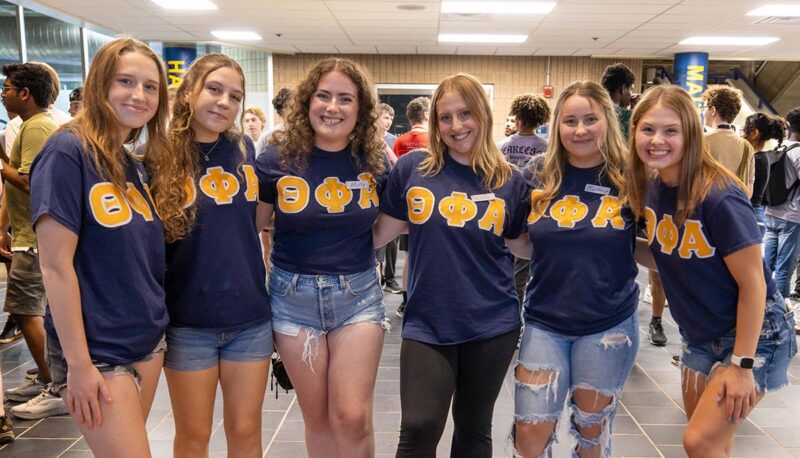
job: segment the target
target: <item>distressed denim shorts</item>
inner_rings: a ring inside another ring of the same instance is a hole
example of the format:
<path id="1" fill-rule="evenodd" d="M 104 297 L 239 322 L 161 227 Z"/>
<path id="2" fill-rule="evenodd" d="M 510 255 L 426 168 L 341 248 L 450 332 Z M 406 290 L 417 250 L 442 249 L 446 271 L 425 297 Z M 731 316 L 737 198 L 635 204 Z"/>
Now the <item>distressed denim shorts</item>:
<path id="1" fill-rule="evenodd" d="M 534 323 L 526 322 L 517 364 L 532 372 L 545 370 L 551 373 L 546 383 L 532 384 L 515 376 L 515 421 L 528 423 L 557 422 L 567 402 L 571 411 L 570 433 L 577 441 L 579 447 L 589 449 L 601 444 L 604 451 L 603 456 L 609 456 L 611 441 L 611 424 L 623 386 L 633 366 L 639 345 L 638 315 L 634 313 L 623 322 L 605 331 L 585 336 L 569 336 L 546 330 Z M 612 398 L 611 403 L 598 413 L 582 412 L 572 401 L 572 391 L 580 388 L 587 389 Z M 601 435 L 593 440 L 583 438 L 575 426 L 603 423 L 607 425 Z M 555 432 L 547 447 L 548 452 L 555 439 Z"/>
<path id="2" fill-rule="evenodd" d="M 273 318 L 273 332 L 297 337 L 304 328 L 311 335 L 318 336 L 348 325 L 359 323 L 373 323 L 386 328 L 383 295 L 376 269 L 372 268 L 359 273 L 347 275 L 307 275 L 289 272 L 273 265 L 269 275 L 269 289 Z"/>
<path id="3" fill-rule="evenodd" d="M 271 321 L 267 320 L 253 324 L 249 323 L 238 328 L 224 331 L 172 326 L 167 327 L 166 337 L 168 348 L 165 357 L 165 366 L 170 369 L 181 371 L 198 371 L 217 366 L 221 360 L 240 362 L 253 362 L 266 360 L 271 357 L 274 348 Z"/>
<path id="4" fill-rule="evenodd" d="M 763 393 L 779 389 L 789 384 L 787 372 L 791 359 L 797 352 L 797 345 L 794 327 L 795 323 L 793 311 L 788 311 L 781 293 L 776 294 L 767 300 L 764 318 L 756 352 L 753 372 L 757 391 Z M 681 356 L 682 371 L 694 371 L 707 376 L 718 366 L 729 367 L 736 336 L 735 329 L 725 335 L 704 344 L 691 344 L 684 339 L 684 349 Z M 683 372 L 683 381 L 689 380 Z"/>

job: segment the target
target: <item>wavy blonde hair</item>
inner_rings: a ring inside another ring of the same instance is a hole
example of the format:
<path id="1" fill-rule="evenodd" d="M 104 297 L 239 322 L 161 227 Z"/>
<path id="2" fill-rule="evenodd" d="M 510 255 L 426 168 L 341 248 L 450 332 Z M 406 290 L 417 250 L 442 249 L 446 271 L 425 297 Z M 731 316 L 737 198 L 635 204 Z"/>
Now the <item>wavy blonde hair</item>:
<path id="1" fill-rule="evenodd" d="M 357 89 L 358 112 L 355 126 L 350 135 L 350 154 L 361 168 L 376 177 L 385 171 L 385 144 L 379 132 L 377 123 L 379 116 L 376 93 L 370 74 L 359 65 L 351 60 L 339 58 L 328 58 L 319 61 L 311 67 L 296 88 L 286 110 L 285 129 L 274 132 L 271 142 L 277 145 L 280 164 L 285 171 L 290 165 L 302 170 L 307 166 L 315 141 L 315 134 L 311 126 L 309 116 L 310 101 L 317 89 L 320 80 L 324 75 L 335 71 L 343 74 L 351 80 Z"/>
<path id="2" fill-rule="evenodd" d="M 629 159 L 626 175 L 628 201 L 636 218 L 643 218 L 646 199 L 647 181 L 655 177 L 655 171 L 647 167 L 637 154 L 635 138 L 639 122 L 649 110 L 659 104 L 674 111 L 680 117 L 684 148 L 681 164 L 674 221 L 679 227 L 687 219 L 707 196 L 714 186 L 722 187 L 735 184 L 744 190 L 745 186 L 739 179 L 711 156 L 696 107 L 689 94 L 682 87 L 671 85 L 657 85 L 648 90 L 637 103 L 631 117 L 631 124 L 628 155 Z"/>
<path id="3" fill-rule="evenodd" d="M 196 204 L 184 209 L 187 192 L 185 185 L 189 180 L 196 181 L 200 172 L 200 153 L 191 124 L 194 113 L 194 104 L 208 76 L 213 72 L 221 68 L 231 68 L 240 75 L 243 92 L 245 87 L 244 73 L 236 61 L 222 54 L 214 53 L 204 55 L 192 63 L 177 91 L 173 108 L 173 115 L 169 124 L 169 138 L 170 154 L 166 154 L 147 162 L 151 177 L 151 189 L 155 205 L 162 219 L 165 232 L 165 240 L 169 243 L 179 240 L 187 236 L 194 226 L 196 218 Z M 241 154 L 239 170 L 246 159 L 246 149 L 244 135 L 233 124 L 223 135 L 230 141 L 236 143 Z M 244 106 L 245 100 L 243 95 L 240 106 Z M 240 119 L 244 111 L 240 110 Z"/>
<path id="4" fill-rule="evenodd" d="M 625 183 L 623 174 L 625 155 L 625 145 L 618 121 L 613 103 L 607 91 L 600 85 L 591 81 L 578 81 L 571 84 L 560 94 L 554 109 L 550 127 L 549 141 L 541 168 L 531 170 L 541 185 L 542 192 L 534 197 L 531 202 L 532 208 L 542 208 L 559 194 L 562 184 L 569 153 L 561 142 L 560 133 L 560 125 L 565 103 L 572 96 L 586 97 L 594 107 L 599 107 L 601 112 L 599 116 L 603 118 L 606 129 L 605 138 L 599 139 L 598 146 L 603 162 L 603 168 L 601 172 L 619 192 L 621 202 L 625 201 Z"/>
<path id="5" fill-rule="evenodd" d="M 458 94 L 464 101 L 473 118 L 478 124 L 477 137 L 469 154 L 471 167 L 475 173 L 482 176 L 482 181 L 488 190 L 492 190 L 502 187 L 511 177 L 513 170 L 513 166 L 507 162 L 492 137 L 493 117 L 490 102 L 479 80 L 473 76 L 465 73 L 458 73 L 443 80 L 436 89 L 430 103 L 429 130 L 429 146 L 427 150 L 428 156 L 419 164 L 418 169 L 423 175 L 430 176 L 436 175 L 443 169 L 447 147 L 442 137 L 438 124 L 438 103 L 446 95 L 452 93 Z"/>
<path id="6" fill-rule="evenodd" d="M 126 153 L 121 145 L 134 143 L 140 136 L 142 131 L 146 131 L 148 141 L 144 147 L 143 155 L 145 160 L 166 155 L 167 149 L 166 129 L 168 110 L 166 70 L 160 58 L 146 44 L 131 37 L 120 36 L 102 46 L 95 56 L 84 86 L 83 99 L 84 107 L 75 119 L 66 124 L 62 129 L 70 131 L 79 138 L 86 150 L 90 151 L 96 168 L 100 176 L 114 184 L 125 196 L 126 182 Z M 158 69 L 158 103 L 155 114 L 142 128 L 132 129 L 127 138 L 121 138 L 119 120 L 108 100 L 108 94 L 117 71 L 121 57 L 129 52 L 137 52 L 153 61 Z"/>

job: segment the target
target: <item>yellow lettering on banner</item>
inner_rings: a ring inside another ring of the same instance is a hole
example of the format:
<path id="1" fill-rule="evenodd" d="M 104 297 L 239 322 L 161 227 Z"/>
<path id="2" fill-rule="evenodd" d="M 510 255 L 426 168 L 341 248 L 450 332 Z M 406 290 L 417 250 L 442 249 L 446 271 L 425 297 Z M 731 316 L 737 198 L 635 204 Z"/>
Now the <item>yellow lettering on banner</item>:
<path id="1" fill-rule="evenodd" d="M 687 81 L 703 81 L 703 74 L 705 67 L 701 65 L 691 65 L 687 67 Z"/>
<path id="2" fill-rule="evenodd" d="M 153 214 L 150 206 L 141 193 L 137 190 L 133 184 L 129 182 L 127 185 L 126 193 L 128 201 L 133 210 L 140 214 L 147 221 L 153 221 Z"/>
<path id="3" fill-rule="evenodd" d="M 669 256 L 678 244 L 678 229 L 673 220 L 671 215 L 664 215 L 664 216 L 657 226 L 656 233 L 656 237 L 661 247 L 661 252 Z"/>
<path id="4" fill-rule="evenodd" d="M 182 60 L 171 60 L 167 62 L 167 69 L 169 80 L 169 85 L 179 85 L 183 82 L 183 78 L 179 75 L 185 74 L 185 62 Z"/>
<path id="5" fill-rule="evenodd" d="M 505 201 L 502 199 L 496 198 L 488 202 L 488 206 L 484 215 L 478 222 L 479 228 L 488 231 L 493 230 L 494 234 L 498 236 L 502 235 L 503 227 L 504 229 L 505 211 Z"/>
<path id="6" fill-rule="evenodd" d="M 433 211 L 435 198 L 432 192 L 426 188 L 414 186 L 407 191 L 406 197 L 409 222 L 415 224 L 423 224 L 429 219 Z"/>
<path id="7" fill-rule="evenodd" d="M 702 230 L 702 222 L 695 220 L 687 220 L 684 224 L 684 231 L 678 251 L 679 255 L 685 259 L 690 259 L 692 254 L 699 258 L 707 258 L 713 256 L 715 252 L 715 248 L 711 246 Z"/>
<path id="8" fill-rule="evenodd" d="M 594 227 L 599 228 L 606 228 L 610 222 L 613 229 L 624 229 L 625 223 L 621 215 L 621 208 L 619 204 L 619 199 L 614 196 L 606 195 L 602 197 L 595 216 L 591 221 Z"/>
<path id="9" fill-rule="evenodd" d="M 533 207 L 533 201 L 535 197 L 543 193 L 543 190 L 539 189 L 531 190 L 530 201 L 531 199 L 531 210 L 528 216 L 527 223 L 529 224 L 533 224 L 543 217 L 546 217 L 545 212 L 546 212 L 547 202 L 543 202 L 540 204 L 538 209 Z"/>
<path id="10" fill-rule="evenodd" d="M 575 225 L 586 217 L 588 213 L 588 206 L 580 201 L 579 196 L 567 195 L 553 204 L 550 208 L 550 217 L 557 221 L 559 227 L 573 228 Z"/>
<path id="11" fill-rule="evenodd" d="M 90 207 L 95 220 L 102 226 L 111 228 L 121 226 L 130 222 L 132 215 L 131 209 L 122 192 L 110 182 L 96 183 L 91 189 L 89 195 Z"/>
<path id="12" fill-rule="evenodd" d="M 232 174 L 227 172 L 220 166 L 208 168 L 206 174 L 201 177 L 199 181 L 199 185 L 204 194 L 213 199 L 217 205 L 224 205 L 233 203 L 233 198 L 239 191 L 240 185 L 237 177 Z"/>
<path id="13" fill-rule="evenodd" d="M 187 178 L 184 184 L 184 190 L 186 194 L 183 204 L 184 209 L 189 207 L 195 202 L 197 194 L 196 186 L 193 179 Z"/>
<path id="14" fill-rule="evenodd" d="M 350 203 L 352 199 L 352 191 L 348 189 L 345 184 L 340 181 L 337 177 L 328 177 L 323 180 L 323 183 L 318 186 L 315 191 L 315 197 L 318 203 L 327 209 L 329 213 L 342 213 L 346 205 Z"/>
<path id="15" fill-rule="evenodd" d="M 368 173 L 362 173 L 357 176 L 360 181 L 369 182 L 369 188 L 361 188 L 359 191 L 359 199 L 358 203 L 360 208 L 365 209 L 372 207 L 377 207 L 379 204 L 379 197 L 377 193 L 376 184 L 375 180 L 373 178 L 372 174 Z"/>
<path id="16" fill-rule="evenodd" d="M 298 213 L 305 209 L 308 204 L 310 196 L 310 188 L 307 182 L 302 178 L 294 176 L 283 176 L 278 181 L 276 185 L 278 197 L 277 198 L 278 208 L 284 213 Z"/>
<path id="17" fill-rule="evenodd" d="M 655 237 L 657 222 L 655 211 L 649 207 L 645 207 L 645 213 L 644 211 L 645 220 L 646 228 L 645 226 L 648 245 L 652 245 L 652 243 Z"/>
<path id="18" fill-rule="evenodd" d="M 244 165 L 242 166 L 245 177 L 246 190 L 244 195 L 247 201 L 253 202 L 258 200 L 259 185 L 257 176 L 254 168 L 250 165 Z"/>
<path id="19" fill-rule="evenodd" d="M 440 202 L 438 208 L 441 215 L 446 219 L 449 226 L 460 227 L 464 227 L 465 223 L 473 219 L 477 214 L 477 205 L 469 199 L 466 193 L 460 192 L 452 192 L 450 196 L 443 198 Z"/>

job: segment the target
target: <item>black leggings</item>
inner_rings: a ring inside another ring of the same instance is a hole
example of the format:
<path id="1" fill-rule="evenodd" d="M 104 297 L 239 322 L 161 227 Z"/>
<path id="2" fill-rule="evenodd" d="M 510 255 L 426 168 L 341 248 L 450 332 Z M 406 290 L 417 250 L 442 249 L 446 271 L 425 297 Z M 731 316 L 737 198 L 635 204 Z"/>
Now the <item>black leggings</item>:
<path id="1" fill-rule="evenodd" d="M 519 335 L 519 329 L 489 339 L 453 345 L 432 345 L 404 338 L 401 347 L 400 365 L 402 418 L 400 439 L 396 456 L 422 458 L 436 456 L 436 449 L 446 424 L 451 397 L 453 401 L 452 413 L 455 425 L 451 448 L 451 457 L 492 457 L 491 422 L 495 403 L 515 350 Z"/>

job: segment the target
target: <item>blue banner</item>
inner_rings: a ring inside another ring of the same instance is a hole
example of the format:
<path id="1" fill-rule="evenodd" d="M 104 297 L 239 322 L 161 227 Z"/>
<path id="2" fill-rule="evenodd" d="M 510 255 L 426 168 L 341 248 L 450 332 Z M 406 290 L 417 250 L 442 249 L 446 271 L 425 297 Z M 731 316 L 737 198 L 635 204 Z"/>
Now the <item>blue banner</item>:
<path id="1" fill-rule="evenodd" d="M 705 91 L 708 77 L 709 61 L 709 57 L 708 53 L 700 52 L 687 52 L 674 54 L 674 67 L 675 83 L 687 90 L 698 107 L 702 106 L 702 96 Z"/>
<path id="2" fill-rule="evenodd" d="M 164 58 L 167 68 L 169 86 L 178 85 L 182 83 L 186 70 L 196 57 L 197 52 L 195 47 L 180 47 L 164 46 L 163 51 Z"/>

